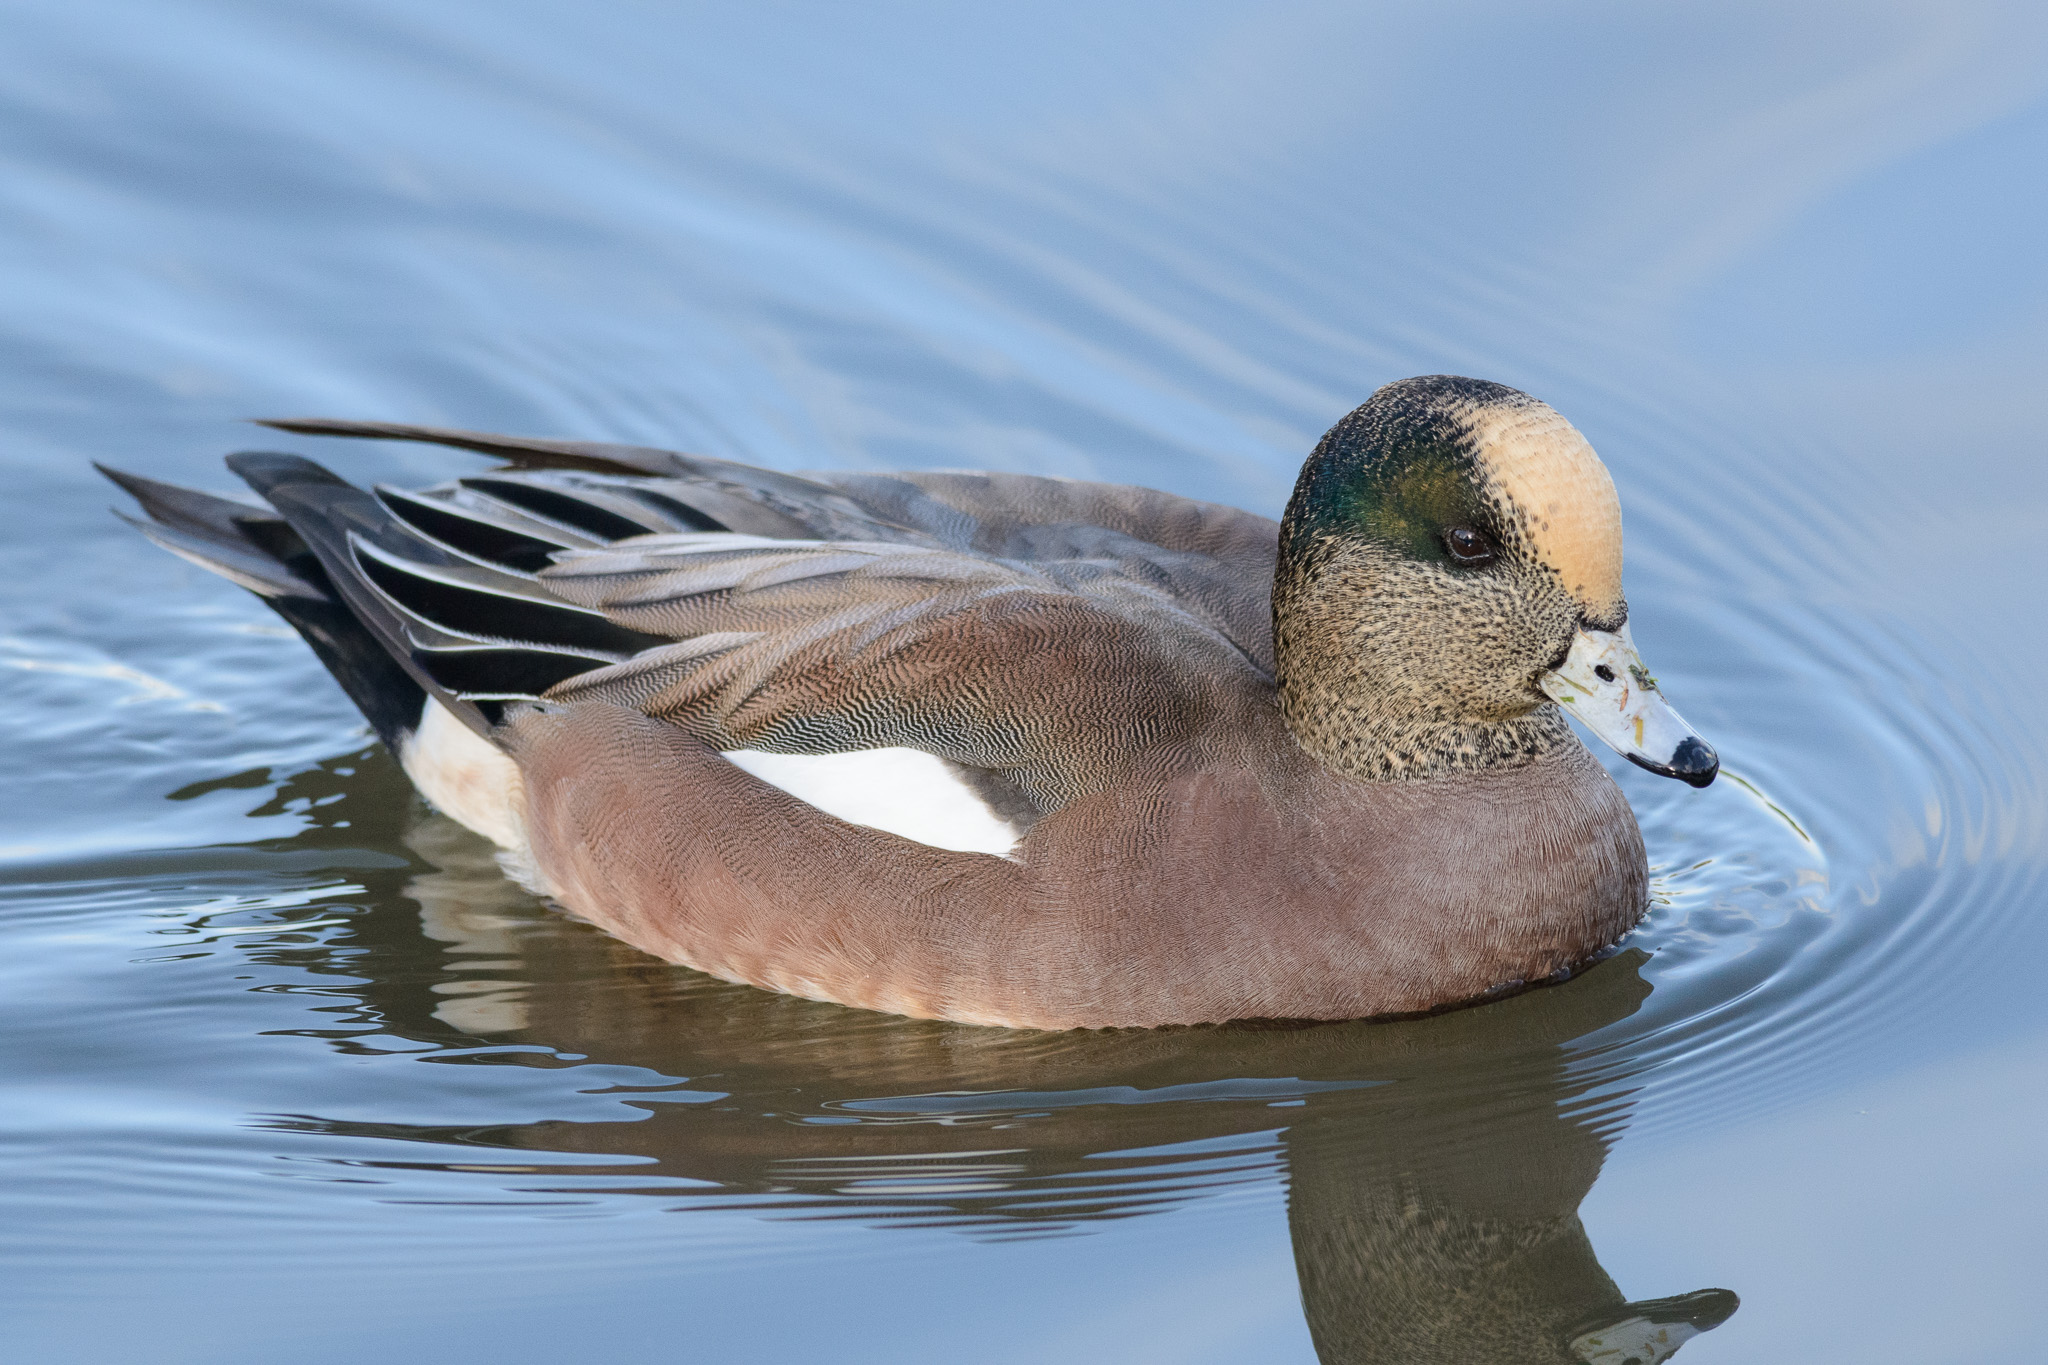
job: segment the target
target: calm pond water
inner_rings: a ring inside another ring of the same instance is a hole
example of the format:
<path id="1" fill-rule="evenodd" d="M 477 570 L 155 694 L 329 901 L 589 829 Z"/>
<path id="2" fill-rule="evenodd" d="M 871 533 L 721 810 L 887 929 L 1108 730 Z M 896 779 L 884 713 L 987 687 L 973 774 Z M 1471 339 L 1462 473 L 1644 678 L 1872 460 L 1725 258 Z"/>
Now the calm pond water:
<path id="1" fill-rule="evenodd" d="M 8 797 L 0 831 L 0 1330 L 10 1362 L 260 1362 L 649 1360 L 1618 1362 L 1625 1304 L 1727 1290 L 1686 1362 L 1982 1362 L 2038 1359 L 2048 1324 L 2045 676 L 2048 9 L 1971 0 L 1713 5 L 1051 4 L 1021 7 L 123 0 L 4 4 L 0 41 L 0 694 Z M 641 442 L 789 467 L 991 467 L 1124 480 L 1275 512 L 1313 439 L 1383 381 L 1446 370 L 1506 381 L 1549 400 L 1591 436 L 1623 492 L 1636 638 L 1736 777 L 1700 793 L 1622 768 L 1660 873 L 1657 907 L 1622 953 L 1567 985 L 1425 1022 L 1051 1037 L 897 1020 L 728 986 L 639 956 L 509 885 L 474 838 L 424 808 L 307 651 L 253 598 L 159 553 L 114 520 L 91 459 L 219 489 L 221 452 L 251 444 L 307 451 L 357 478 L 436 480 L 477 467 L 468 455 L 259 436 L 235 418 L 315 413 Z"/>

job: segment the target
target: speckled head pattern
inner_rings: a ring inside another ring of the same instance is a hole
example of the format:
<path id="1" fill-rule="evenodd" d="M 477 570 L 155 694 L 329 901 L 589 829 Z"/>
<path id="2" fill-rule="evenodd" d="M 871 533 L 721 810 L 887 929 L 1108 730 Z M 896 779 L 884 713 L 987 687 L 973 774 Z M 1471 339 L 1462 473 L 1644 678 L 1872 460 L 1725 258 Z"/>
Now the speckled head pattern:
<path id="1" fill-rule="evenodd" d="M 1580 625 L 1616 630 L 1625 619 L 1619 506 L 1612 480 L 1586 440 L 1549 406 L 1501 384 L 1436 375 L 1390 383 L 1331 429 L 1305 466 L 1285 515 L 1274 622 L 1284 709 L 1303 744 L 1332 766 L 1364 777 L 1409 776 L 1522 761 L 1563 741 L 1569 731 L 1535 687 L 1536 676 L 1560 660 Z M 1453 553 L 1452 534 L 1461 527 L 1477 533 L 1490 555 L 1464 563 Z"/>

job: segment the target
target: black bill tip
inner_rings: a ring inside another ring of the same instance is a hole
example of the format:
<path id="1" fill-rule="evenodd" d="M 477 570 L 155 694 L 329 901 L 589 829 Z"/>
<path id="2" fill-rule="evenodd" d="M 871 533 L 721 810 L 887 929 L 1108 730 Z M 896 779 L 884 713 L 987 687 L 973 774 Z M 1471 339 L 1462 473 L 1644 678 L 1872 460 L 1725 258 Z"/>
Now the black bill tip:
<path id="1" fill-rule="evenodd" d="M 1612 1350 L 1584 1351 L 1583 1346 L 1595 1345 L 1585 1339 L 1611 1332 L 1615 1327 L 1632 1322 L 1651 1327 L 1678 1327 L 1690 1329 L 1679 1334 L 1677 1342 L 1670 1343 L 1673 1349 L 1695 1333 L 1710 1331 L 1725 1323 L 1740 1307 L 1740 1299 L 1730 1290 L 1711 1288 L 1672 1297 L 1624 1303 L 1592 1319 L 1583 1321 L 1573 1330 L 1572 1346 L 1582 1351 L 1581 1359 L 1620 1358 L 1621 1352 Z M 1598 1343 L 1608 1347 L 1619 1343 Z M 1668 1353 L 1656 1358 L 1669 1359 Z"/>
<path id="2" fill-rule="evenodd" d="M 1659 775 L 1677 779 L 1695 788 L 1704 788 L 1713 782 L 1719 770 L 1718 756 L 1712 747 L 1696 736 L 1688 736 L 1680 742 L 1667 763 L 1657 763 L 1633 753 L 1625 755 L 1636 765 Z"/>

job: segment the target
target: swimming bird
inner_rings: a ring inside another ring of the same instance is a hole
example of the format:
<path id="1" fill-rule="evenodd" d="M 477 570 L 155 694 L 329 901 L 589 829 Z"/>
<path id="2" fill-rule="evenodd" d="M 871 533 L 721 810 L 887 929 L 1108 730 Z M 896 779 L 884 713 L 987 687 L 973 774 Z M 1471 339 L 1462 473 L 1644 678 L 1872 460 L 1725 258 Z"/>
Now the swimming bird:
<path id="1" fill-rule="evenodd" d="M 1306 462 L 1281 521 L 1147 489 L 1006 473 L 785 473 L 663 450 L 326 418 L 270 421 L 290 433 L 435 442 L 499 457 L 503 467 L 420 490 L 358 488 L 300 455 L 249 452 L 227 459 L 263 506 L 106 470 L 148 514 L 134 523 L 160 545 L 259 594 L 308 641 L 432 805 L 497 844 L 514 875 L 640 950 L 729 980 L 873 1010 L 1016 1028 L 1143 1027 L 1253 1018 L 1330 1019 L 1431 1012 L 1567 973 L 1617 942 L 1647 909 L 1647 857 L 1631 808 L 1562 712 L 1644 768 L 1704 787 L 1719 760 L 1666 702 L 1629 636 L 1618 495 L 1587 440 L 1547 404 L 1497 383 L 1436 375 L 1387 384 L 1328 431 Z"/>

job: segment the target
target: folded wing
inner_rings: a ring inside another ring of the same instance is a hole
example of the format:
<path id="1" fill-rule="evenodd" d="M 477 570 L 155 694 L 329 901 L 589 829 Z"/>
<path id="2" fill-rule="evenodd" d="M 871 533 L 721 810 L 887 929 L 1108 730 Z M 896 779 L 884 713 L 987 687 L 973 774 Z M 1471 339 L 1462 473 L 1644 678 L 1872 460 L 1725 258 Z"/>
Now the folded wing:
<path id="1" fill-rule="evenodd" d="M 1219 712 L 1266 686 L 1265 677 L 1226 636 L 1167 591 L 1090 560 L 1019 563 L 924 547 L 870 542 L 792 542 L 703 533 L 644 537 L 600 550 L 571 552 L 540 574 L 540 585 L 626 629 L 676 638 L 677 643 L 562 682 L 546 692 L 549 700 L 599 699 L 630 706 L 682 726 L 720 749 L 817 754 L 890 747 L 917 748 L 965 767 L 1002 774 L 1042 812 L 1119 781 L 1132 761 L 1201 732 Z"/>
<path id="2" fill-rule="evenodd" d="M 314 643 L 395 748 L 431 696 L 488 739 L 507 705 L 605 699 L 675 723 L 719 749 L 813 756 L 885 748 L 920 749 L 989 782 L 988 797 L 1043 813 L 1104 785 L 1270 686 L 1270 521 L 1145 490 L 1007 475 L 793 475 L 666 452 L 406 427 L 303 421 L 291 430 L 432 440 L 507 456 L 519 464 L 421 490 L 359 489 L 297 455 L 241 454 L 229 462 L 271 506 L 265 510 L 123 476 L 169 547 L 261 593 Z"/>

